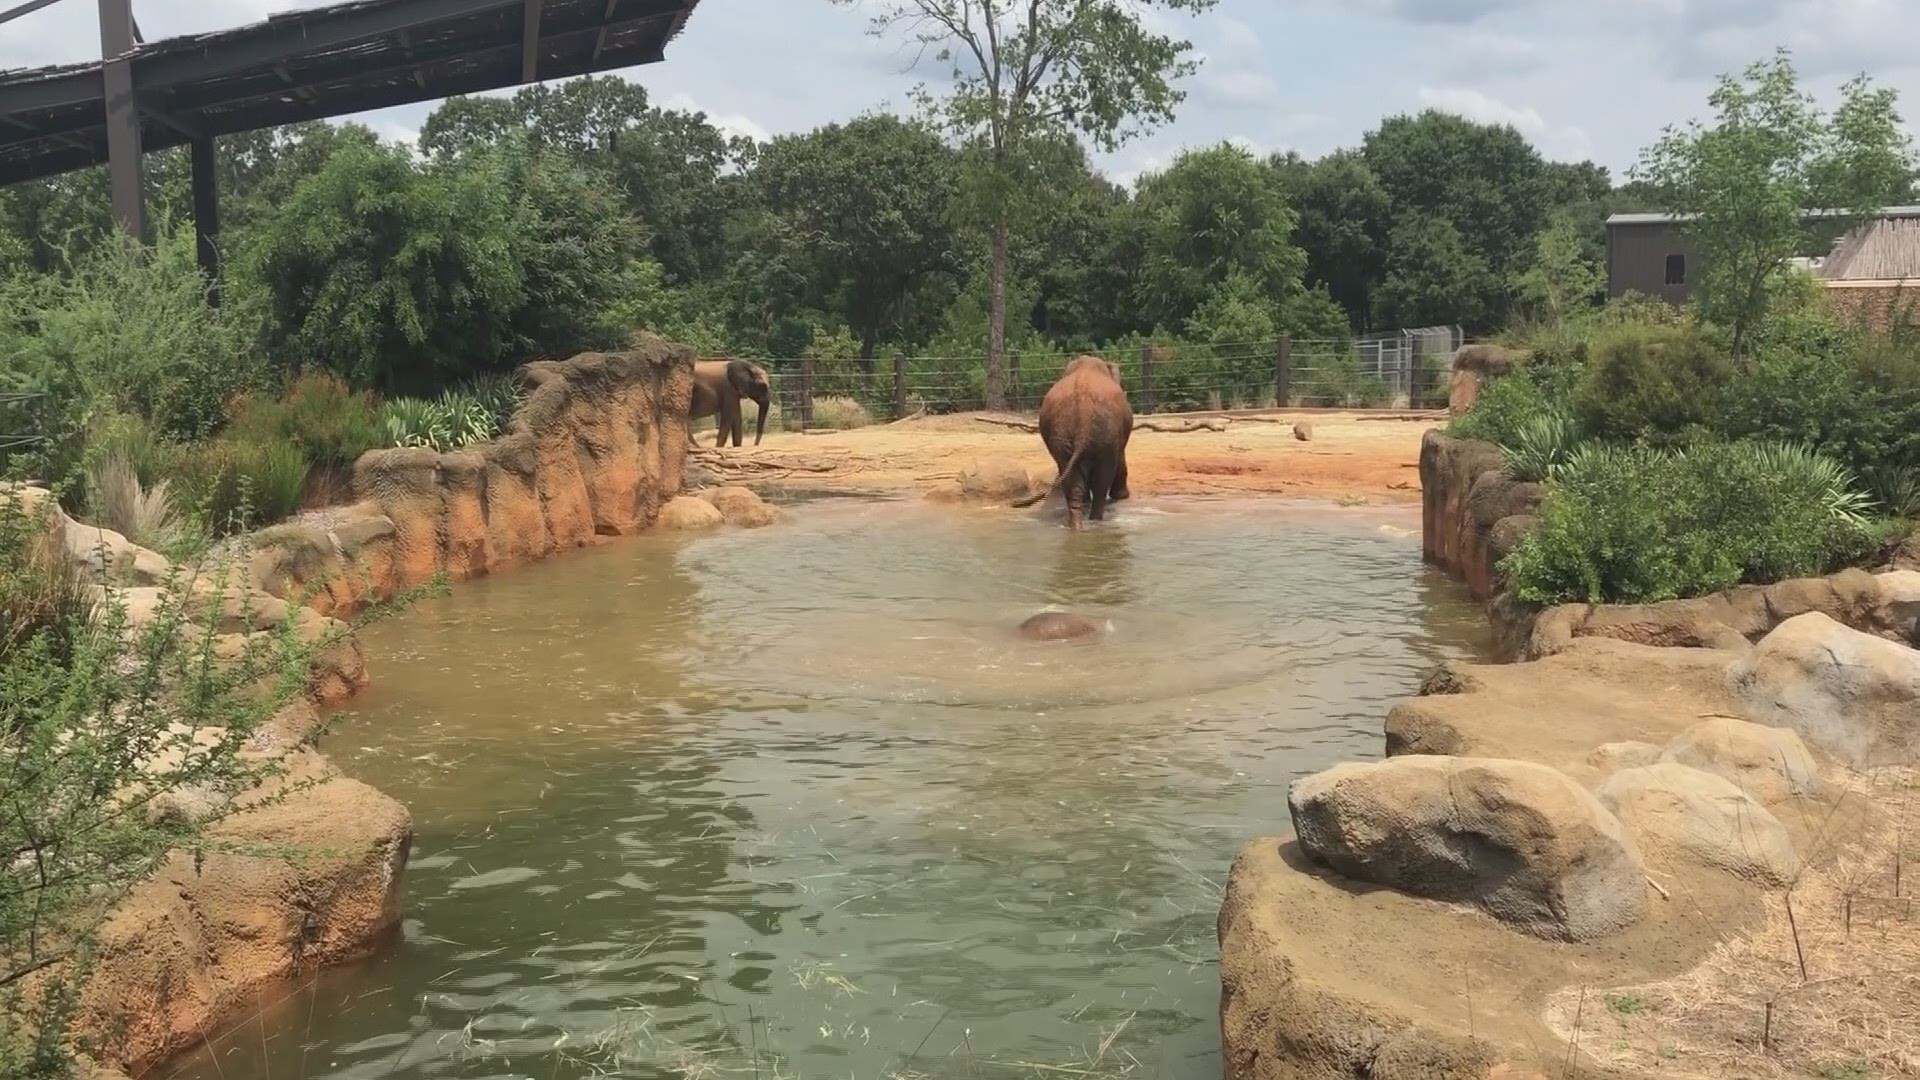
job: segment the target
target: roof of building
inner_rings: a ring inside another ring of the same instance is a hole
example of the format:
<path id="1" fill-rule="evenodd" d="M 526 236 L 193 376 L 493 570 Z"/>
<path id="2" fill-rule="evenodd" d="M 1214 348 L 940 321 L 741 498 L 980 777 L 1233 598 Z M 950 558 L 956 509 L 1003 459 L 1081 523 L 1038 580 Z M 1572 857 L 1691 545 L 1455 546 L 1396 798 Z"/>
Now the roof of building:
<path id="1" fill-rule="evenodd" d="M 1606 221 L 1607 226 L 1626 225 L 1647 225 L 1679 223 L 1694 220 L 1699 215 L 1676 213 L 1621 213 L 1609 216 Z M 1920 218 L 1920 205 L 1897 205 L 1883 208 L 1870 216 L 1883 219 L 1892 218 L 1903 219 Z M 1832 210 L 1807 211 L 1805 217 L 1845 217 L 1850 211 Z"/>
<path id="2" fill-rule="evenodd" d="M 129 52 L 144 149 L 162 149 L 202 135 L 218 135 L 511 86 L 534 79 L 545 80 L 660 61 L 700 0 L 354 0 L 278 15 L 237 28 L 140 44 Z M 95 165 L 107 159 L 103 60 L 71 65 L 0 71 L 0 185 Z"/>
<path id="3" fill-rule="evenodd" d="M 1820 276 L 1829 281 L 1892 281 L 1920 279 L 1920 218 L 1879 218 L 1841 238 L 1820 268 Z"/>

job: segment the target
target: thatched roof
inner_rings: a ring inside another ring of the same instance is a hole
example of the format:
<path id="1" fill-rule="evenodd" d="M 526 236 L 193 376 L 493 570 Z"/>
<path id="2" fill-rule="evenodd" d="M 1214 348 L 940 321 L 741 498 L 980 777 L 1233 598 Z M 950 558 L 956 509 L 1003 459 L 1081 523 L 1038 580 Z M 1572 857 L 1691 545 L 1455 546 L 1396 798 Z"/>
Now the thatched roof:
<path id="1" fill-rule="evenodd" d="M 1880 218 L 1870 222 L 1839 240 L 1819 271 L 1821 277 L 1829 281 L 1889 281 L 1920 280 L 1920 218 Z"/>

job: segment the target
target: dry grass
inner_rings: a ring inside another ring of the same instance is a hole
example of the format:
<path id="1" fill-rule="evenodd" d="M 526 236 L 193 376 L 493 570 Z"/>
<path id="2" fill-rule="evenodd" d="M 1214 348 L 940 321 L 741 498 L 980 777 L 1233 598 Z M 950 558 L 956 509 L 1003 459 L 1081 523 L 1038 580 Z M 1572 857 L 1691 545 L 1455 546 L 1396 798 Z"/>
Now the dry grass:
<path id="1" fill-rule="evenodd" d="M 855 398 L 839 395 L 828 395 L 816 398 L 813 404 L 813 427 L 834 430 L 848 430 L 869 426 L 875 421 L 866 408 Z"/>
<path id="2" fill-rule="evenodd" d="M 1701 965 L 1681 977 L 1645 986 L 1564 990 L 1548 1005 L 1549 1024 L 1570 1034 L 1579 996 L 1585 1004 L 1579 1048 L 1604 1064 L 1665 1076 L 1728 1078 L 1820 1077 L 1836 1080 L 1920 1076 L 1920 872 L 1920 769 L 1885 769 L 1861 780 L 1846 798 L 1868 800 L 1876 811 L 1872 827 L 1853 847 L 1803 874 L 1791 890 L 1767 895 L 1764 918 L 1747 931 L 1724 942 Z"/>
<path id="3" fill-rule="evenodd" d="M 180 543 L 186 528 L 184 516 L 178 512 L 170 495 L 168 482 L 162 479 L 149 489 L 142 486 L 133 463 L 124 453 L 112 453 L 89 470 L 88 479 L 91 497 L 100 524 L 125 536 L 134 543 L 153 550 L 170 551 Z"/>

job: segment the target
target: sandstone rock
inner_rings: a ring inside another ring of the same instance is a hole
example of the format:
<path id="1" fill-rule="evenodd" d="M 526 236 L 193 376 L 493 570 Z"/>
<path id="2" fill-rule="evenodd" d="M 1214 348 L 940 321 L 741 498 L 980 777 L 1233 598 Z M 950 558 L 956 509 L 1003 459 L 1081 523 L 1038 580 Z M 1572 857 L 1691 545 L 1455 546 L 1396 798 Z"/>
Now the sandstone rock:
<path id="1" fill-rule="evenodd" d="M 1313 427 L 1311 423 L 1301 422 L 1293 425 L 1293 434 L 1296 440 L 1304 442 L 1311 441 L 1313 434 Z"/>
<path id="2" fill-rule="evenodd" d="M 1785 828 L 1774 815 L 1726 779 L 1674 761 L 1661 762 L 1616 773 L 1598 791 L 1599 798 L 1629 830 L 1646 858 L 1658 866 L 1681 868 L 1695 863 L 1771 887 L 1787 884 L 1798 868 L 1798 859 Z"/>
<path id="3" fill-rule="evenodd" d="M 1720 776 L 1763 803 L 1777 803 L 1791 798 L 1818 796 L 1821 786 L 1816 764 L 1800 736 L 1789 729 L 1756 724 L 1728 717 L 1704 719 L 1664 749 L 1661 758 Z"/>
<path id="4" fill-rule="evenodd" d="M 92 575 L 98 578 L 147 586 L 163 584 L 173 572 L 170 562 L 158 554 L 133 543 L 118 532 L 88 523 L 75 522 L 69 519 L 64 530 L 64 537 L 70 557 Z"/>
<path id="5" fill-rule="evenodd" d="M 1033 484 L 1025 468 L 1016 462 L 1003 459 L 974 460 L 960 471 L 957 478 L 962 498 L 969 501 L 988 502 L 1010 502 L 1030 495 Z"/>
<path id="6" fill-rule="evenodd" d="M 778 519 L 778 511 L 750 489 L 737 486 L 728 486 L 708 489 L 697 493 L 697 497 L 709 503 L 719 511 L 727 524 L 748 528 L 760 528 L 771 524 Z"/>
<path id="7" fill-rule="evenodd" d="M 1539 764 L 1497 759 L 1407 756 L 1372 764 L 1343 764 L 1293 783 L 1288 802 L 1301 846 L 1310 857 L 1345 876 L 1436 899 L 1477 904 L 1485 913 L 1531 935 L 1579 942 L 1615 932 L 1644 915 L 1646 886 L 1639 856 L 1620 823 L 1587 792 L 1562 773 Z"/>
<path id="8" fill-rule="evenodd" d="M 683 531 L 716 528 L 724 523 L 722 512 L 710 503 L 691 496 L 678 496 L 662 507 L 655 522 L 657 528 L 673 531 Z"/>
<path id="9" fill-rule="evenodd" d="M 1853 767 L 1920 762 L 1920 651 L 1842 625 L 1816 611 L 1787 620 L 1726 671 L 1729 689 L 1745 714 L 1763 722 L 1791 728 L 1807 740 Z"/>
<path id="10" fill-rule="evenodd" d="M 1650 743 L 1632 740 L 1606 743 L 1596 748 L 1588 758 L 1588 763 L 1605 775 L 1621 770 L 1653 764 L 1660 759 L 1662 748 Z"/>
<path id="11" fill-rule="evenodd" d="M 963 501 L 964 493 L 957 481 L 942 481 L 927 490 L 924 494 L 925 500 L 939 504 L 954 504 Z"/>
<path id="12" fill-rule="evenodd" d="M 399 920 L 398 889 L 411 841 L 410 819 L 402 805 L 359 782 L 336 778 L 293 792 L 286 800 L 260 806 L 216 824 L 201 857 L 177 851 L 116 910 L 101 935 L 98 960 L 79 1006 L 77 1033 L 98 1038 L 111 1050 L 104 1063 L 138 1075 L 256 1005 L 258 995 L 286 980 L 362 954 Z"/>

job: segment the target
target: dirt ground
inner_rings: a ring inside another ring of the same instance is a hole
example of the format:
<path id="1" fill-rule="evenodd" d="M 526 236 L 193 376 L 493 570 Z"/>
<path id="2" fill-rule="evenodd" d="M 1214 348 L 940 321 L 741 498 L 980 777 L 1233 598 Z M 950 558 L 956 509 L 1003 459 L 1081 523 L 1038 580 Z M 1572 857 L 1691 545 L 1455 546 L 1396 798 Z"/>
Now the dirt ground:
<path id="1" fill-rule="evenodd" d="M 1358 504 L 1418 502 L 1420 490 L 1417 467 L 1422 433 L 1443 420 L 1434 414 L 1293 411 L 1255 416 L 1203 414 L 1141 418 L 1171 428 L 1200 418 L 1224 424 L 1224 429 L 1175 432 L 1136 429 L 1128 449 L 1131 489 L 1138 495 L 1209 494 L 1281 495 Z M 974 461 L 1009 460 L 1024 465 L 1035 478 L 1051 477 L 1055 466 L 1036 433 L 980 419 L 988 414 L 968 413 L 911 419 L 897 423 L 837 432 L 769 432 L 761 444 L 699 455 L 735 479 L 776 481 L 787 486 L 897 493 L 929 490 L 953 479 Z M 1296 439 L 1295 423 L 1311 424 L 1310 440 Z M 701 446 L 711 448 L 713 435 L 710 429 L 696 436 Z"/>

